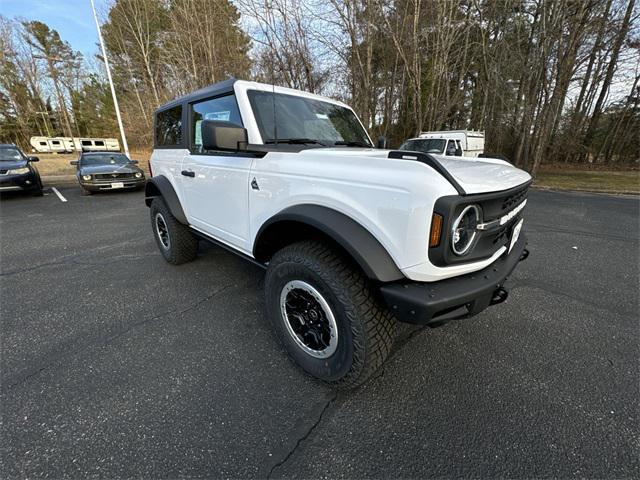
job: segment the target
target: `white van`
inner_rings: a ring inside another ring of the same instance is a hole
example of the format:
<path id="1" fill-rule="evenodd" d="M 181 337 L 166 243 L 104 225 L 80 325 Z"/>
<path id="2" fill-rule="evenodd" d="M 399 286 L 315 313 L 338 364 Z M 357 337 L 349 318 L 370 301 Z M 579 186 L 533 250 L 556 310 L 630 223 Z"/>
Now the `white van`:
<path id="1" fill-rule="evenodd" d="M 440 155 L 454 156 L 477 157 L 484 152 L 485 137 L 484 132 L 479 131 L 459 130 L 451 131 L 422 132 L 418 137 L 410 139 L 404 142 L 399 150 L 411 150 Z"/>

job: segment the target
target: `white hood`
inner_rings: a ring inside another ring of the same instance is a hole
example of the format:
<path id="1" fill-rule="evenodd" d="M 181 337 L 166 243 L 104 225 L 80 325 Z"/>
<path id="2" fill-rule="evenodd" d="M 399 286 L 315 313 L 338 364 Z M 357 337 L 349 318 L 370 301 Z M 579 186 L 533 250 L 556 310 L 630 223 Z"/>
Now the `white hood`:
<path id="1" fill-rule="evenodd" d="M 456 180 L 467 194 L 481 193 L 505 190 L 515 187 L 529 181 L 531 177 L 528 173 L 502 160 L 486 158 L 455 157 L 434 155 L 434 156 Z"/>
<path id="2" fill-rule="evenodd" d="M 529 181 L 532 177 L 527 173 L 500 159 L 486 158 L 458 157 L 433 155 L 454 178 L 467 194 L 487 193 L 510 189 Z M 304 150 L 300 153 L 323 154 L 333 156 L 365 157 L 364 159 L 373 157 L 380 158 L 387 158 L 390 150 L 351 148 L 324 148 Z M 388 159 L 390 161 L 403 162 L 403 160 Z M 411 157 L 411 152 L 407 152 L 407 157 Z"/>

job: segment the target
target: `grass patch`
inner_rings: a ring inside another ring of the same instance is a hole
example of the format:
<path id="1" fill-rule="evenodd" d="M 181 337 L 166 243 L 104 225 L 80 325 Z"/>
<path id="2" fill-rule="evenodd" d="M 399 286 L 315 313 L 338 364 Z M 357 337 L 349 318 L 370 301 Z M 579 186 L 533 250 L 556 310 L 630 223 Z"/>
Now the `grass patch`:
<path id="1" fill-rule="evenodd" d="M 640 171 L 607 171 L 585 170 L 557 170 L 547 171 L 543 170 L 538 172 L 534 182 L 534 186 L 558 189 L 591 191 L 596 192 L 610 192 L 640 194 Z"/>

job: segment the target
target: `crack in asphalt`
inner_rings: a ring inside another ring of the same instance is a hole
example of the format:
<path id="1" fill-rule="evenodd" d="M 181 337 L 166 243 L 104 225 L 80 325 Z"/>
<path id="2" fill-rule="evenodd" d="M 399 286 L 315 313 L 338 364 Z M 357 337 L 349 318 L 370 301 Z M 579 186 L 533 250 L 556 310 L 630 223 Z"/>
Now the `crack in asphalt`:
<path id="1" fill-rule="evenodd" d="M 127 333 L 141 326 L 173 314 L 180 316 L 199 307 L 202 304 L 235 286 L 235 284 L 228 284 L 203 297 L 188 307 L 181 309 L 173 309 L 140 321 L 132 323 L 109 336 L 105 337 L 100 337 L 89 342 L 79 348 L 69 351 L 63 352 L 50 358 L 46 365 L 33 369 L 8 385 L 3 379 L 0 391 L 3 395 L 10 390 L 21 384 L 51 367 L 56 363 L 67 358 L 80 355 L 87 351 L 93 347 L 103 347 L 108 345 L 113 341 L 121 337 Z"/>
<path id="2" fill-rule="evenodd" d="M 601 239 L 607 239 L 619 241 L 627 243 L 637 243 L 637 240 L 627 236 L 597 232 L 591 232 L 582 230 L 578 230 L 570 228 L 552 227 L 547 225 L 530 222 L 526 224 L 528 234 L 529 233 L 535 233 L 542 234 L 550 232 L 554 233 L 567 234 L 574 236 L 582 236 Z"/>
<path id="3" fill-rule="evenodd" d="M 307 439 L 320 423 L 325 414 L 329 408 L 338 398 L 338 394 L 335 390 L 331 397 L 326 401 L 317 418 L 305 431 L 298 439 L 293 447 L 286 454 L 283 459 L 275 463 L 270 469 L 266 477 L 268 479 L 270 479 L 275 470 L 284 465 L 291 457 L 302 443 Z"/>
<path id="4" fill-rule="evenodd" d="M 611 306 L 603 306 L 571 293 L 564 292 L 557 288 L 550 288 L 544 283 L 531 280 L 518 279 L 511 280 L 510 290 L 514 290 L 520 288 L 535 288 L 550 294 L 564 297 L 595 309 L 610 313 L 614 313 L 623 317 L 629 317 L 634 320 L 637 316 L 637 312 L 618 309 L 614 308 Z"/>
<path id="5" fill-rule="evenodd" d="M 113 264 L 124 261 L 138 260 L 161 255 L 158 253 L 152 253 L 148 254 L 142 254 L 140 255 L 128 254 L 112 257 L 106 261 L 88 261 L 76 260 L 75 258 L 71 258 L 54 262 L 42 264 L 31 267 L 26 267 L 22 269 L 11 270 L 11 271 L 0 273 L 0 277 L 6 277 L 35 270 L 54 266 L 69 265 L 92 266 L 104 266 Z"/>
<path id="6" fill-rule="evenodd" d="M 54 266 L 69 265 L 109 265 L 124 260 L 134 260 L 146 258 L 152 256 L 158 256 L 160 253 L 136 254 L 125 254 L 113 256 L 106 261 L 93 261 L 89 260 L 93 255 L 90 253 L 113 248 L 121 245 L 131 243 L 129 241 L 107 247 L 96 247 L 82 253 L 67 255 L 56 261 L 44 263 L 22 268 L 0 272 L 0 277 L 6 277 L 35 270 Z M 82 260 L 86 258 L 88 260 Z"/>

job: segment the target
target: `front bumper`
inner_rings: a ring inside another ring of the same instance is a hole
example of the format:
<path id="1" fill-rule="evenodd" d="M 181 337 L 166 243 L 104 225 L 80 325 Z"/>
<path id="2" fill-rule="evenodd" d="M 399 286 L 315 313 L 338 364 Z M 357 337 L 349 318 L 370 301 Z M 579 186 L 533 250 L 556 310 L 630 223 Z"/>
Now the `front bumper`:
<path id="1" fill-rule="evenodd" d="M 112 181 L 88 181 L 80 180 L 80 184 L 84 189 L 92 191 L 117 190 L 135 188 L 142 188 L 146 182 L 146 178 L 143 177 L 139 179 L 115 179 Z M 122 186 L 113 187 L 114 184 L 122 184 Z"/>
<path id="2" fill-rule="evenodd" d="M 39 188 L 39 184 L 36 177 L 33 173 L 29 172 L 29 173 L 14 175 L 0 175 L 0 192 L 7 191 L 25 191 Z"/>
<path id="3" fill-rule="evenodd" d="M 526 247 L 526 236 L 522 234 L 510 253 L 501 257 L 483 270 L 433 283 L 392 283 L 381 286 L 380 291 L 386 303 L 400 321 L 417 324 L 424 324 L 445 319 L 470 317 L 479 313 L 488 307 L 506 300 L 508 293 L 503 287 L 505 281 L 520 261 L 526 259 L 529 253 Z"/>

